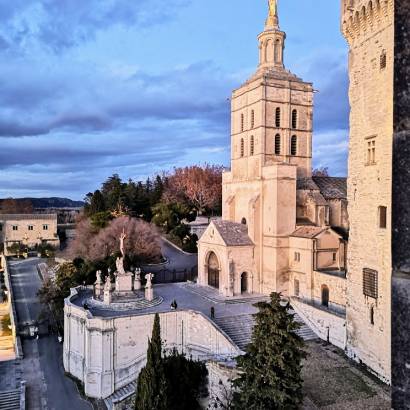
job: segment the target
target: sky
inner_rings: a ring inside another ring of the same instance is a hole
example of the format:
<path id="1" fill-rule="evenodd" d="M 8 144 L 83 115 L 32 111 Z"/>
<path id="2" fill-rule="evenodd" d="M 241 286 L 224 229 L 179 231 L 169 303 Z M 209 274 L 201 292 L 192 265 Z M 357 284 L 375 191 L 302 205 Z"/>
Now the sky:
<path id="1" fill-rule="evenodd" d="M 117 172 L 123 179 L 141 180 L 162 170 L 170 170 L 174 167 L 207 162 L 229 166 L 230 150 L 230 113 L 229 98 L 232 90 L 239 87 L 256 69 L 258 61 L 257 35 L 263 30 L 267 9 L 267 0 L 0 0 L 0 197 L 57 196 L 81 199 L 89 192 L 97 189 L 106 178 Z M 287 34 L 285 57 L 286 68 L 314 85 L 316 90 L 314 120 L 314 167 L 328 167 L 331 175 L 344 176 L 347 168 L 348 108 L 347 46 L 339 31 L 339 0 L 279 0 L 280 26 Z"/>

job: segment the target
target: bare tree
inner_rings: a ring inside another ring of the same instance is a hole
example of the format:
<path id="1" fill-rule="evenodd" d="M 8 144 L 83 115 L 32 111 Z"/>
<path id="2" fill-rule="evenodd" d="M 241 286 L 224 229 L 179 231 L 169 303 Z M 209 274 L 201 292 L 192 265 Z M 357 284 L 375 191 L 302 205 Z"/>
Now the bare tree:
<path id="1" fill-rule="evenodd" d="M 321 167 L 313 170 L 312 175 L 316 177 L 328 177 L 329 175 L 328 168 L 326 167 Z"/>
<path id="2" fill-rule="evenodd" d="M 202 214 L 207 209 L 212 209 L 216 208 L 220 205 L 222 198 L 222 175 L 223 167 L 219 166 L 205 164 L 205 166 L 193 166 L 182 168 L 176 168 L 171 176 L 168 177 L 167 185 L 164 194 L 164 200 L 167 202 L 188 202 L 197 209 L 198 213 Z"/>
<path id="3" fill-rule="evenodd" d="M 106 227 L 96 232 L 88 219 L 80 221 L 77 227 L 77 233 L 76 238 L 69 247 L 68 252 L 69 256 L 74 257 L 80 257 L 92 261 L 102 260 L 121 251 L 119 239 L 124 229 L 127 237 L 125 244 L 125 251 L 128 256 L 133 257 L 145 262 L 155 262 L 161 259 L 160 237 L 154 226 L 138 219 L 124 216 L 115 219 Z"/>

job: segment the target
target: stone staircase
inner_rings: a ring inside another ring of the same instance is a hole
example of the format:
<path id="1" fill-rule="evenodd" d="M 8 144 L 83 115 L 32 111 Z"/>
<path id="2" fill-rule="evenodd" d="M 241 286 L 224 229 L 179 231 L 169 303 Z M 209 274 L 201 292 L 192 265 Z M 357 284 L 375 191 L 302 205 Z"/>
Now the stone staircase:
<path id="1" fill-rule="evenodd" d="M 2 392 L 0 392 L 0 409 L 3 410 L 20 410 L 20 400 L 21 392 L 18 388 L 18 390 L 14 390 Z"/>
<path id="2" fill-rule="evenodd" d="M 117 404 L 122 402 L 134 394 L 136 390 L 136 381 L 130 383 L 122 388 L 116 391 L 111 395 L 104 400 L 104 402 L 108 410 L 112 410 L 115 409 Z M 0 408 L 1 410 L 1 405 Z"/>
<path id="3" fill-rule="evenodd" d="M 243 352 L 251 339 L 254 322 L 254 317 L 250 314 L 243 315 L 220 317 L 213 320 L 231 339 Z M 302 320 L 296 313 L 295 320 L 303 325 L 296 333 L 306 341 L 317 339 L 318 337 Z"/>

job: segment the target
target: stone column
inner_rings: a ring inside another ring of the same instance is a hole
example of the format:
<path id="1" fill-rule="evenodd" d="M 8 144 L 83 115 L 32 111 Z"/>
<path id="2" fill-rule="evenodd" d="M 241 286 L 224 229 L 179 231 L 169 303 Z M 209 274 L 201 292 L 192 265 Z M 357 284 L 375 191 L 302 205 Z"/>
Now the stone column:
<path id="1" fill-rule="evenodd" d="M 394 124 L 393 147 L 393 168 L 392 231 L 392 262 L 393 268 L 392 289 L 392 408 L 399 410 L 410 409 L 410 213 L 409 209 L 410 191 L 410 50 L 410 0 L 395 0 L 394 22 L 395 28 L 394 73 Z"/>

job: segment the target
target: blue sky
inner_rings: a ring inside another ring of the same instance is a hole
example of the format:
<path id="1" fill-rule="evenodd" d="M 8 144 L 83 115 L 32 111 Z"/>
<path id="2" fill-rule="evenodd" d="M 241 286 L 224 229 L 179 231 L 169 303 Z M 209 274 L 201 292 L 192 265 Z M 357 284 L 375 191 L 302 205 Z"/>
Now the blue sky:
<path id="1" fill-rule="evenodd" d="M 118 172 L 123 178 L 141 179 L 159 171 L 182 165 L 207 162 L 229 165 L 229 98 L 231 91 L 245 81 L 256 68 L 258 53 L 256 37 L 263 27 L 267 11 L 266 0 L 30 0 L 0 0 L 0 197 L 15 196 L 65 196 L 81 200 L 86 193 L 97 188 L 106 177 Z M 346 175 L 348 123 L 347 74 L 347 48 L 339 30 L 339 0 L 283 0 L 279 3 L 281 28 L 287 32 L 285 56 L 287 68 L 308 81 L 312 81 L 319 92 L 315 97 L 314 166 L 327 166 L 333 175 Z"/>

